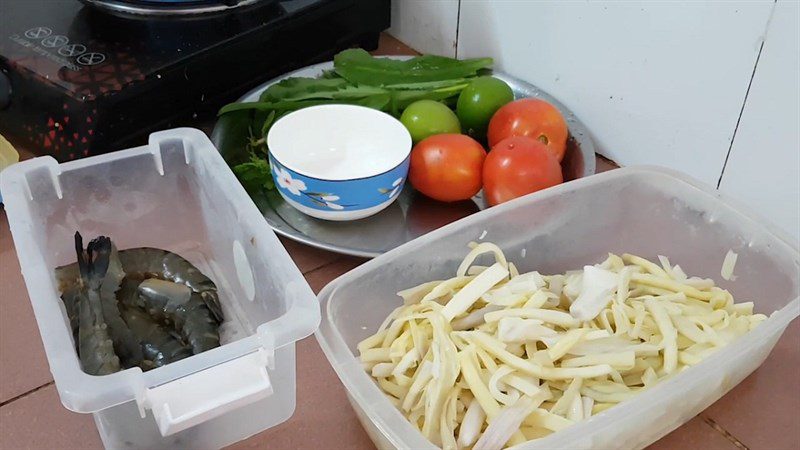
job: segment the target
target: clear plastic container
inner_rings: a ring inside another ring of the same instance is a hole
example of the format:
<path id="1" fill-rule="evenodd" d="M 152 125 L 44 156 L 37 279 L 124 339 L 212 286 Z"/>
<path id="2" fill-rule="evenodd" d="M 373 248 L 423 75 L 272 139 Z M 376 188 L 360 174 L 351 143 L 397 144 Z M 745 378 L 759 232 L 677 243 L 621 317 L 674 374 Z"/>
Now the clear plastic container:
<path id="1" fill-rule="evenodd" d="M 467 242 L 481 239 L 498 244 L 521 271 L 539 270 L 544 273 L 558 273 L 603 260 L 609 252 L 629 252 L 651 258 L 663 253 L 690 274 L 713 278 L 732 292 L 737 301 L 755 301 L 755 310 L 772 316 L 753 331 L 709 357 L 705 361 L 619 405 L 550 436 L 521 445 L 522 449 L 552 449 L 643 448 L 687 421 L 730 390 L 763 362 L 788 324 L 800 314 L 800 259 L 797 243 L 713 190 L 680 174 L 656 168 L 625 168 L 567 183 L 475 214 L 390 251 L 333 281 L 318 295 L 324 315 L 316 338 L 347 389 L 352 405 L 378 448 L 434 448 L 392 405 L 357 361 L 356 343 L 374 333 L 384 318 L 403 301 L 394 293 L 425 281 L 451 277 L 467 251 Z M 722 281 L 719 270 L 729 249 L 739 253 L 735 281 Z"/>
<path id="2" fill-rule="evenodd" d="M 320 319 L 318 303 L 303 276 L 208 138 L 197 129 L 177 129 L 151 134 L 149 145 L 61 164 L 51 157 L 37 158 L 11 166 L 2 173 L 1 182 L 10 225 L 24 277 L 56 386 L 64 406 L 73 411 L 93 414 L 106 448 L 220 448 L 289 419 L 295 408 L 295 369 L 294 342 L 314 332 Z M 90 376 L 81 370 L 65 309 L 60 299 L 53 268 L 75 261 L 73 234 L 79 230 L 86 240 L 99 235 L 109 235 L 120 249 L 145 246 L 161 248 L 181 254 L 217 284 L 226 321 L 220 327 L 222 346 L 144 373 L 138 367 L 103 376 Z"/>

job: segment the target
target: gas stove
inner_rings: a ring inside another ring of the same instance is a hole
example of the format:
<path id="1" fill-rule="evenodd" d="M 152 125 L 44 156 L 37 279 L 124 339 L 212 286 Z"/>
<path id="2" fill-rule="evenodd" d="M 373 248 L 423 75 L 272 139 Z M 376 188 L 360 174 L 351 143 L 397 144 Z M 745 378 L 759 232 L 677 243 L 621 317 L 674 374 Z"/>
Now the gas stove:
<path id="1" fill-rule="evenodd" d="M 329 59 L 341 49 L 354 46 L 375 49 L 379 33 L 389 26 L 390 0 L 56 0 L 4 0 L 0 5 L 0 131 L 38 154 L 49 154 L 62 161 L 142 144 L 150 132 L 212 118 L 219 107 L 266 80 L 293 69 Z"/>

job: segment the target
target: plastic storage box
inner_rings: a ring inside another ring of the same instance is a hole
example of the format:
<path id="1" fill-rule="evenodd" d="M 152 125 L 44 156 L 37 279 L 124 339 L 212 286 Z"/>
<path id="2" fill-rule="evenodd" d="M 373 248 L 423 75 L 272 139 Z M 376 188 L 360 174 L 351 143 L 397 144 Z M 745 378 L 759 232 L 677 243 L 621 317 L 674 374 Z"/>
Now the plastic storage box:
<path id="1" fill-rule="evenodd" d="M 16 249 L 56 386 L 64 406 L 75 412 L 92 413 L 106 448 L 219 448 L 289 419 L 295 408 L 295 342 L 313 332 L 319 323 L 319 305 L 302 275 L 208 138 L 197 129 L 177 129 L 152 134 L 146 146 L 60 164 L 48 156 L 16 164 L 2 173 L 2 189 Z M 120 249 L 144 246 L 162 248 L 184 256 L 217 284 L 224 313 L 220 347 L 145 373 L 136 367 L 105 376 L 88 376 L 80 367 L 66 313 L 58 293 L 53 268 L 75 261 L 73 233 L 78 229 L 86 239 L 101 235 L 110 236 Z"/>
<path id="2" fill-rule="evenodd" d="M 550 436 L 521 445 L 521 449 L 557 449 L 642 448 L 686 422 L 735 386 L 763 362 L 790 321 L 800 314 L 798 292 L 800 261 L 797 245 L 759 219 L 733 205 L 714 190 L 673 172 L 649 168 L 626 168 L 570 182 L 478 213 L 410 242 L 367 263 L 332 282 L 319 295 L 324 316 L 316 337 L 347 389 L 351 402 L 367 431 L 379 448 L 434 448 L 385 397 L 357 360 L 356 344 L 373 333 L 391 310 L 403 303 L 394 293 L 425 281 L 451 277 L 467 251 L 467 242 L 482 239 L 498 244 L 521 271 L 539 270 L 544 273 L 558 273 L 604 260 L 608 252 L 628 252 L 648 257 L 664 254 L 690 274 L 713 278 L 730 290 L 738 301 L 755 301 L 755 310 L 772 316 L 753 331 L 693 367 L 626 402 Z M 735 281 L 726 282 L 719 276 L 722 262 L 729 249 L 739 253 Z"/>

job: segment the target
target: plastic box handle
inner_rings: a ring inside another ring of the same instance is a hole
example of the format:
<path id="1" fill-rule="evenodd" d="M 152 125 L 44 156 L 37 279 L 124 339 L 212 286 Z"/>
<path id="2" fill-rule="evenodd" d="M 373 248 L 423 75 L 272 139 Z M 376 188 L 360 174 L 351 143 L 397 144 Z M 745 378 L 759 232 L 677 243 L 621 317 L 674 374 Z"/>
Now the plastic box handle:
<path id="1" fill-rule="evenodd" d="M 224 414 L 232 410 L 267 397 L 274 392 L 267 370 L 268 356 L 266 351 L 262 348 L 255 352 L 195 373 L 154 388 L 147 389 L 144 396 L 146 406 L 151 408 L 158 427 L 163 436 L 168 436 Z"/>

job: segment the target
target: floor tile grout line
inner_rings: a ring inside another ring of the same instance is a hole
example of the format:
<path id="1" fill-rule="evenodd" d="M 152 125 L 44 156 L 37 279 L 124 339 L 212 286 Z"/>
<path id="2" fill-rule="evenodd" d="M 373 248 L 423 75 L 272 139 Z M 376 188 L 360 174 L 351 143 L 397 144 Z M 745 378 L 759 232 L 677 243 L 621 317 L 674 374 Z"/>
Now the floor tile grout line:
<path id="1" fill-rule="evenodd" d="M 4 406 L 13 402 L 21 399 L 42 389 L 54 384 L 54 380 L 52 380 L 44 384 L 35 388 L 25 392 L 0 403 L 0 407 Z"/>
<path id="2" fill-rule="evenodd" d="M 737 438 L 719 424 L 712 418 L 703 414 L 699 415 L 703 421 L 714 430 L 722 435 L 737 447 L 743 450 L 750 450 L 748 446 L 743 443 Z"/>
<path id="3" fill-rule="evenodd" d="M 305 276 L 324 267 L 342 259 L 342 256 L 338 256 L 333 259 L 333 260 L 326 262 L 320 265 L 306 270 L 301 272 L 303 276 Z"/>
<path id="4" fill-rule="evenodd" d="M 323 269 L 329 266 L 345 259 L 344 257 L 340 256 L 338 257 L 337 257 L 333 260 L 319 266 L 313 269 L 303 272 L 303 276 L 305 277 L 313 273 Z"/>

